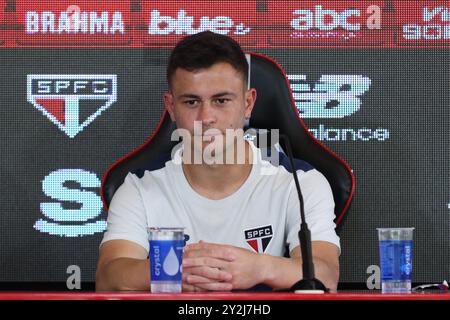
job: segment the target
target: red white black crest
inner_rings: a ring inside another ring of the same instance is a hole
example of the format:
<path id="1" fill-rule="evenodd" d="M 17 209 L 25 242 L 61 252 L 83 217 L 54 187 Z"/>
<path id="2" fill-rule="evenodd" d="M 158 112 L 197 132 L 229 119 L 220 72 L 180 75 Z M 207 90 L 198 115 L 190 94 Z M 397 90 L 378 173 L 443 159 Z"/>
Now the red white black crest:
<path id="1" fill-rule="evenodd" d="M 247 243 L 255 252 L 260 253 L 264 253 L 270 242 L 273 236 L 272 225 L 267 225 L 269 226 L 264 226 L 251 229 L 244 230 L 245 238 Z"/>

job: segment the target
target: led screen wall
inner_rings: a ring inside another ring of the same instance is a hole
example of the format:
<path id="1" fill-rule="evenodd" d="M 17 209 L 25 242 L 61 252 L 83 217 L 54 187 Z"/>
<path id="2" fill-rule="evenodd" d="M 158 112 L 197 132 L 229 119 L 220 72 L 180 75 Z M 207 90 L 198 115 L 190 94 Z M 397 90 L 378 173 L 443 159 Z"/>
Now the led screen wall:
<path id="1" fill-rule="evenodd" d="M 83 288 L 94 281 L 99 242 L 106 227 L 106 215 L 99 193 L 102 176 L 111 164 L 145 142 L 156 127 L 163 110 L 162 95 L 165 89 L 165 66 L 170 50 L 181 37 L 205 30 L 228 35 L 239 41 L 246 51 L 260 52 L 273 57 L 285 69 L 301 117 L 316 138 L 345 159 L 353 170 L 356 178 L 356 192 L 341 233 L 341 285 L 366 285 L 378 263 L 377 227 L 415 227 L 413 281 L 419 283 L 439 282 L 450 277 L 449 240 L 450 166 L 449 130 L 450 80 L 450 1 L 91 1 L 0 1 L 0 282 L 12 284 L 46 282 L 66 283 L 69 266 L 79 266 Z"/>

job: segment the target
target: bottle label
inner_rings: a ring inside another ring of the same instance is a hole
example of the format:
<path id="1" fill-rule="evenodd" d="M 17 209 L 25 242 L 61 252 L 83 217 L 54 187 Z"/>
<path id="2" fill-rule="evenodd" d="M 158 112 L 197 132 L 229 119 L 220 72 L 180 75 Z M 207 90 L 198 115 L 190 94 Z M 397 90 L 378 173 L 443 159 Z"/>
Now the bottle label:
<path id="1" fill-rule="evenodd" d="M 150 248 L 150 267 L 151 281 L 181 281 L 182 277 L 182 260 L 184 241 L 182 240 L 149 240 Z"/>
<path id="2" fill-rule="evenodd" d="M 382 240 L 380 243 L 380 256 L 381 274 L 381 278 L 383 281 L 396 280 L 400 281 L 411 280 L 412 272 L 412 240 Z"/>

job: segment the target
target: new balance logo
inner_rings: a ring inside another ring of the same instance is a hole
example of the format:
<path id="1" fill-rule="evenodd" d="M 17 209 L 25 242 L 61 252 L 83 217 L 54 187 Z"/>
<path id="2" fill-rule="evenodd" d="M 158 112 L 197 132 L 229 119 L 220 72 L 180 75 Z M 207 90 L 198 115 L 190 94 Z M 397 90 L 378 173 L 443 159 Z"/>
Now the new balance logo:
<path id="1" fill-rule="evenodd" d="M 31 103 L 61 130 L 72 139 L 86 127 L 105 110 L 117 101 L 117 75 L 94 75 L 72 74 L 31 74 L 27 76 L 27 100 Z"/>

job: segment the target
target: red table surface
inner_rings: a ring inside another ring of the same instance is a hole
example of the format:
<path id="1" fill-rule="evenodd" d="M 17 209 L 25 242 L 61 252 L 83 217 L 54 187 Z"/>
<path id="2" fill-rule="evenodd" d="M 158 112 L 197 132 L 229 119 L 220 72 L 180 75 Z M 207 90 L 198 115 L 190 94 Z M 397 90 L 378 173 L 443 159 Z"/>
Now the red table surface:
<path id="1" fill-rule="evenodd" d="M 345 292 L 321 294 L 313 294 L 275 293 L 232 293 L 226 292 L 192 293 L 164 294 L 158 294 L 146 292 L 0 292 L 0 300 L 450 300 L 450 293 L 427 293 L 395 294 L 382 294 L 379 292 Z"/>

